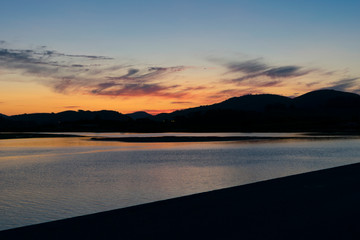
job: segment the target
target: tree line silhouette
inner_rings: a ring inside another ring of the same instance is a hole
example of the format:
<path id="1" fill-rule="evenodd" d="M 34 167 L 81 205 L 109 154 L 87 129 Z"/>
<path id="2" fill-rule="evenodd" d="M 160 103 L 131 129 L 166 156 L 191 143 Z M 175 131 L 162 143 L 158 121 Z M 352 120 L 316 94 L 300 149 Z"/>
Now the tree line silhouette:
<path id="1" fill-rule="evenodd" d="M 286 131 L 360 131 L 360 95 L 352 93 L 332 90 L 316 90 L 294 98 L 268 94 L 252 95 L 231 98 L 220 103 L 175 111 L 171 113 L 164 113 L 153 116 L 145 112 L 137 112 L 130 114 L 122 114 L 118 112 L 106 110 L 98 111 L 68 111 L 57 113 L 38 113 L 9 116 L 0 114 L 0 131 L 99 131 L 161 132 L 166 131 Z"/>

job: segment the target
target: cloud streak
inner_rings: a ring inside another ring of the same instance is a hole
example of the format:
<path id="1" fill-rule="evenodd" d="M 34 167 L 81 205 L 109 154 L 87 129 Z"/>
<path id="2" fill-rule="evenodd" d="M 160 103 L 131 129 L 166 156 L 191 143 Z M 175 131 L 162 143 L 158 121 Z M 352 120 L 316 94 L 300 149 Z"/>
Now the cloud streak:
<path id="1" fill-rule="evenodd" d="M 20 71 L 25 74 L 35 75 L 39 77 L 59 77 L 59 78 L 81 72 L 85 72 L 90 69 L 86 69 L 87 65 L 73 61 L 75 57 L 78 62 L 80 58 L 81 62 L 97 60 L 111 60 L 111 58 L 102 56 L 82 55 L 73 55 L 61 53 L 43 48 L 39 50 L 27 49 L 12 49 L 0 48 L 0 68 L 2 69 L 14 71 L 15 70 Z"/>
<path id="2" fill-rule="evenodd" d="M 215 92 L 213 95 L 208 96 L 208 99 L 212 100 L 216 99 L 217 101 L 221 101 L 232 97 L 236 97 L 248 94 L 259 94 L 264 92 L 252 88 L 240 89 L 232 88 L 234 89 L 227 89 Z"/>
<path id="3" fill-rule="evenodd" d="M 60 66 L 56 61 L 51 59 L 55 59 L 63 57 L 64 58 L 60 60 L 65 60 L 65 58 L 69 59 L 70 58 L 80 58 L 94 60 L 94 59 L 99 60 L 113 60 L 113 58 L 103 56 L 87 55 L 80 55 L 66 54 L 51 50 L 47 50 L 43 48 L 39 50 L 25 49 L 12 49 L 0 48 L 0 57 L 2 61 L 13 62 L 29 63 L 38 64 L 51 65 Z M 4 40 L 1 44 L 5 43 Z"/>
<path id="4" fill-rule="evenodd" d="M 173 91 L 181 86 L 177 85 L 167 85 L 158 81 L 170 74 L 181 71 L 183 71 L 188 68 L 184 66 L 177 66 L 175 67 L 150 67 L 144 70 L 133 68 L 128 69 L 127 73 L 119 76 L 111 77 L 107 77 L 108 81 L 99 83 L 91 88 L 90 93 L 95 95 L 116 96 L 149 96 L 172 97 L 176 98 L 186 95 L 185 90 Z"/>
<path id="5" fill-rule="evenodd" d="M 332 86 L 331 84 L 330 88 L 341 91 L 349 91 L 353 89 L 354 87 L 358 87 L 359 85 L 359 81 L 358 81 L 360 78 L 358 77 L 354 77 L 356 78 L 346 78 L 338 81 L 332 82 Z M 359 91 L 358 88 L 357 91 Z"/>
<path id="6" fill-rule="evenodd" d="M 178 97 L 186 95 L 185 92 L 178 89 L 178 85 L 169 85 L 162 82 L 164 78 L 172 74 L 186 70 L 189 67 L 183 66 L 161 67 L 155 66 L 144 68 L 121 64 L 114 63 L 115 59 L 110 57 L 90 55 L 80 55 L 61 53 L 53 50 L 49 50 L 45 47 L 41 47 L 37 49 L 12 49 L 0 48 L 0 68 L 9 71 L 16 71 L 25 75 L 38 76 L 37 81 L 42 84 L 51 87 L 55 92 L 67 94 L 65 93 L 79 92 L 99 96 L 143 96 Z"/>
<path id="7" fill-rule="evenodd" d="M 253 60 L 252 60 L 241 62 L 235 62 L 227 63 L 226 66 L 229 70 L 229 72 L 241 72 L 249 74 L 251 74 L 263 71 L 269 68 L 267 65 L 261 62 L 257 59 Z"/>
<path id="8" fill-rule="evenodd" d="M 125 74 L 120 76 L 111 77 L 107 77 L 107 79 L 114 81 L 129 82 L 133 83 L 134 82 L 145 82 L 159 79 L 169 74 L 182 71 L 188 69 L 184 66 L 177 66 L 175 67 L 151 67 L 146 70 L 148 71 L 140 71 L 140 69 L 138 69 L 132 68 L 127 70 L 129 71 Z"/>
<path id="9" fill-rule="evenodd" d="M 114 82 L 108 82 L 106 83 L 102 83 L 98 84 L 97 88 L 91 89 L 91 93 L 95 95 L 110 96 L 152 96 L 169 97 L 176 98 L 182 97 L 186 94 L 180 91 L 176 92 L 170 91 L 176 89 L 178 85 L 167 86 L 155 83 L 140 84 L 134 83 L 136 84 L 118 84 Z"/>
<path id="10" fill-rule="evenodd" d="M 70 109 L 78 109 L 82 107 L 78 106 L 63 106 L 63 108 Z"/>
<path id="11" fill-rule="evenodd" d="M 267 87 L 279 85 L 285 80 L 290 78 L 297 77 L 305 75 L 309 73 L 314 70 L 307 70 L 300 66 L 293 65 L 281 66 L 271 66 L 263 62 L 259 59 L 250 60 L 239 62 L 231 62 L 223 64 L 228 70 L 227 74 L 231 73 L 232 74 L 241 75 L 239 76 L 225 81 L 235 83 L 241 86 L 246 80 L 246 84 L 255 86 L 260 87 Z"/>
<path id="12" fill-rule="evenodd" d="M 171 104 L 191 104 L 194 102 L 186 101 L 173 101 L 175 102 L 171 102 Z"/>

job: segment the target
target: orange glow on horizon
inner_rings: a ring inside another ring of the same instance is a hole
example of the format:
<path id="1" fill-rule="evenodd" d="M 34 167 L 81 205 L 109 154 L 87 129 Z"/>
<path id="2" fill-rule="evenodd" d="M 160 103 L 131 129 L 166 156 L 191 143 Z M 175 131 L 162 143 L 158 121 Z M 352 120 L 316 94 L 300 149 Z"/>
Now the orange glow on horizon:
<path id="1" fill-rule="evenodd" d="M 55 92 L 52 83 L 49 79 L 49 84 L 42 82 L 35 77 L 21 74 L 8 74 L 0 75 L 0 98 L 0 114 L 11 115 L 29 113 L 55 113 L 70 110 L 88 110 L 92 111 L 111 110 L 126 114 L 141 111 L 154 115 L 161 113 L 167 113 L 183 109 L 218 103 L 233 97 L 237 97 L 249 94 L 274 94 L 291 97 L 300 95 L 307 92 L 321 88 L 326 85 L 318 84 L 311 85 L 317 76 L 310 76 L 295 78 L 288 82 L 284 81 L 280 84 L 264 87 L 257 87 L 255 83 L 250 81 L 245 83 L 229 83 L 217 78 L 222 73 L 211 72 L 213 76 L 208 76 L 209 72 L 203 75 L 195 69 L 190 69 L 194 74 L 183 75 L 178 78 L 166 77 L 159 83 L 155 83 L 150 86 L 161 86 L 159 91 L 156 87 L 154 92 L 146 92 L 150 89 L 145 88 L 134 95 L 126 95 L 112 96 L 97 94 L 90 91 L 92 85 L 82 86 L 65 93 Z M 263 82 L 267 79 L 259 79 L 259 82 Z"/>
<path id="2" fill-rule="evenodd" d="M 109 110 L 117 111 L 121 113 L 126 114 L 140 111 L 144 111 L 150 114 L 155 115 L 162 113 L 168 113 L 179 110 L 205 105 L 209 105 L 223 101 L 233 97 L 237 97 L 248 94 L 261 94 L 266 93 L 286 96 L 290 96 L 294 95 L 293 89 L 280 88 L 267 89 L 264 91 L 237 91 L 227 94 L 218 94 L 215 92 L 210 92 L 203 91 L 200 93 L 193 94 L 191 98 L 176 99 L 163 97 L 149 96 L 123 97 L 117 97 L 97 96 L 82 94 L 67 94 L 55 93 L 43 86 L 36 85 L 36 87 L 28 85 L 28 88 L 17 93 L 17 94 L 0 90 L 1 97 L 0 101 L 1 113 L 7 115 L 15 115 L 20 114 L 60 112 L 70 110 L 88 110 L 92 111 Z M 297 91 L 304 94 L 307 91 Z"/>

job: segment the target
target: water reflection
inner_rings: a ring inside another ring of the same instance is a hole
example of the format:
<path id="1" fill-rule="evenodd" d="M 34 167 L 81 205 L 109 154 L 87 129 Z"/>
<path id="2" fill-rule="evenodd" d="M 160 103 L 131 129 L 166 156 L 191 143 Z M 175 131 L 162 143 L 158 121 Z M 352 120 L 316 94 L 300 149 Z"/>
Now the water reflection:
<path id="1" fill-rule="evenodd" d="M 77 132 L 66 132 L 60 134 L 73 134 L 82 136 L 101 137 L 154 137 L 175 136 L 179 136 L 177 137 L 186 136 L 190 137 L 203 136 L 201 137 L 211 136 L 226 137 L 230 136 L 253 137 L 298 137 L 305 136 L 306 133 L 297 133 L 263 132 L 214 132 L 210 133 L 206 132 L 200 132 L 196 133 L 192 132 L 173 132 L 151 133 L 139 133 L 117 132 Z M 53 132 L 48 132 L 51 134 L 58 134 Z"/>
<path id="2" fill-rule="evenodd" d="M 9 228 L 118 208 L 163 199 L 232 186 L 313 170 L 342 165 L 360 161 L 359 139 L 317 141 L 299 140 L 295 141 L 257 142 L 166 143 L 131 143 L 90 141 L 86 138 L 62 138 L 1 140 L 0 163 L 0 206 L 0 229 Z"/>

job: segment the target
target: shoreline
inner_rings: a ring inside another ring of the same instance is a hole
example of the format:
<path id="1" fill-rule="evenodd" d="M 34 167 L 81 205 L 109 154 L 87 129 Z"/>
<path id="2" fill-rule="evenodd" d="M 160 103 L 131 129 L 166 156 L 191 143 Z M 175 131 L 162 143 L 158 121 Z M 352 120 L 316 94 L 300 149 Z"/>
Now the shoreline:
<path id="1" fill-rule="evenodd" d="M 123 142 L 152 143 L 175 142 L 204 142 L 225 141 L 239 141 L 262 140 L 284 140 L 290 138 L 284 137 L 252 137 L 238 136 L 240 137 L 234 136 L 227 137 L 207 136 L 163 136 L 159 137 L 118 137 L 114 138 L 108 137 L 93 137 L 89 140 L 96 141 L 112 141 Z"/>
<path id="2" fill-rule="evenodd" d="M 7 230 L 0 232 L 0 239 L 65 239 L 69 238 L 92 239 L 110 239 L 114 238 L 131 239 L 201 239 L 205 238 L 230 239 L 320 239 L 332 238 L 343 239 L 360 239 L 360 223 L 358 219 L 360 212 L 360 192 L 358 188 L 360 181 L 360 163 L 348 165 L 259 182 L 166 200 L 120 209 L 50 222 Z"/>
<path id="3" fill-rule="evenodd" d="M 23 132 L 16 133 L 14 132 L 1 132 L 0 135 L 0 140 L 4 139 L 15 139 L 34 138 L 52 138 L 71 137 L 83 137 L 79 135 L 65 134 L 60 134 L 42 133 Z"/>
<path id="4" fill-rule="evenodd" d="M 321 135 L 317 136 L 311 135 L 313 136 L 308 136 L 304 135 L 303 137 L 273 137 L 241 136 L 230 136 L 226 137 L 210 136 L 172 136 L 150 137 L 91 137 L 90 140 L 95 141 L 112 141 L 134 143 L 155 143 L 178 142 L 214 142 L 235 141 L 270 141 L 293 140 L 323 140 L 342 139 L 357 138 L 357 136 L 329 136 L 325 135 L 325 136 Z"/>
<path id="5" fill-rule="evenodd" d="M 88 138 L 92 141 L 112 141 L 134 143 L 155 143 L 178 142 L 212 142 L 235 141 L 270 141 L 293 140 L 326 140 L 339 139 L 360 138 L 360 134 L 356 133 L 336 132 L 332 133 L 320 132 L 303 132 L 303 134 L 299 136 L 293 136 L 287 137 L 277 136 L 273 137 L 263 136 L 194 136 L 167 136 L 145 137 L 101 137 L 78 135 L 79 132 L 74 132 L 78 134 L 72 134 L 68 132 L 64 133 L 58 132 L 54 133 L 40 132 L 0 132 L 0 140 L 14 139 L 37 138 L 51 138 L 74 137 L 84 137 Z"/>

